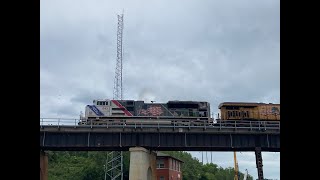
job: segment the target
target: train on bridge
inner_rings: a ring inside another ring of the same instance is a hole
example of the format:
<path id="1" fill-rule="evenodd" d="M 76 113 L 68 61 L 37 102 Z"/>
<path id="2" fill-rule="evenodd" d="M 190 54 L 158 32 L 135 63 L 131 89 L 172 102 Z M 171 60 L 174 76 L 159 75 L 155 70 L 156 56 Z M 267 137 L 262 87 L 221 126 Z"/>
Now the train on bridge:
<path id="1" fill-rule="evenodd" d="M 118 124 L 135 124 L 140 122 L 146 124 L 169 124 L 198 125 L 208 124 L 213 125 L 215 121 L 211 115 L 209 102 L 201 101 L 169 101 L 166 103 L 154 103 L 156 102 L 147 103 L 143 101 L 125 100 L 117 100 L 100 99 L 94 100 L 92 105 L 87 105 L 85 109 L 85 115 L 80 115 L 80 120 L 79 125 L 86 125 L 90 124 L 95 125 L 102 125 L 107 123 Z M 280 104 L 275 104 L 240 102 L 224 102 L 219 105 L 220 113 L 216 119 L 217 120 L 235 120 L 242 121 L 246 120 L 259 121 L 280 121 Z"/>
<path id="2" fill-rule="evenodd" d="M 270 104 L 263 103 L 241 102 L 224 102 L 219 105 L 220 113 L 221 117 L 218 117 L 218 119 L 225 120 L 250 120 L 269 121 L 280 121 L 280 104 L 276 104 L 268 103 Z"/>

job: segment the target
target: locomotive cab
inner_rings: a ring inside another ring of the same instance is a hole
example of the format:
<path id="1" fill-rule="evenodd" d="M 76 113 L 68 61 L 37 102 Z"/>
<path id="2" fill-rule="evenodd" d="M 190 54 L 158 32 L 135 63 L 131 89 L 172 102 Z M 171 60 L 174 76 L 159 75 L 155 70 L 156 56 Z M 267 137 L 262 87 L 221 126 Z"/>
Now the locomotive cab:
<path id="1" fill-rule="evenodd" d="M 93 104 L 91 105 L 87 105 L 85 111 L 85 117 L 86 119 L 91 118 L 97 117 L 96 118 L 103 116 L 110 116 L 110 100 L 104 100 L 100 99 L 102 100 L 93 100 Z"/>

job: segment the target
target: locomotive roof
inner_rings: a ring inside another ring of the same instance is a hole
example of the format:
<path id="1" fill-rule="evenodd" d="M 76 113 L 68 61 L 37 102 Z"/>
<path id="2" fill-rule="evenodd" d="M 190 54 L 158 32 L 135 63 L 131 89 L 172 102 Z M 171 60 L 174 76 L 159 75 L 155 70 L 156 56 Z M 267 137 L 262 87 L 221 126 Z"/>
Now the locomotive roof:
<path id="1" fill-rule="evenodd" d="M 100 101 L 109 101 L 113 99 L 95 99 L 93 100 Z M 135 101 L 133 100 L 116 100 L 119 101 Z"/>
<path id="2" fill-rule="evenodd" d="M 267 105 L 271 104 L 274 105 L 279 105 L 281 104 L 265 103 L 249 102 L 222 102 L 224 103 L 220 103 L 218 107 L 219 109 L 224 106 L 252 106 Z"/>
<path id="3" fill-rule="evenodd" d="M 168 103 L 182 103 L 180 104 L 185 103 L 195 103 L 204 102 L 202 101 L 183 101 L 176 100 L 172 101 L 168 101 Z"/>
<path id="4" fill-rule="evenodd" d="M 205 102 L 203 101 L 186 101 L 174 100 L 170 100 L 172 101 L 168 101 L 168 103 L 194 103 Z M 119 101 L 134 101 L 138 102 L 136 101 L 141 101 L 146 103 L 150 103 L 148 102 L 146 102 L 142 100 L 116 100 Z M 100 98 L 102 99 L 93 99 L 96 101 L 107 101 L 111 99 L 104 99 Z M 154 101 L 153 103 L 155 104 L 157 103 L 162 104 L 164 103 Z"/>

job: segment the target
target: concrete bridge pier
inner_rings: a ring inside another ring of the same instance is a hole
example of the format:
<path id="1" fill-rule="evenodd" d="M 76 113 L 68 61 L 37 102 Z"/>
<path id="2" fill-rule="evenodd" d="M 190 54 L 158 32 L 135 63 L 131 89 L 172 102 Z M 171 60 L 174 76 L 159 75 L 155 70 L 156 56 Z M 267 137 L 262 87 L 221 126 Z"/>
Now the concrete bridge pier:
<path id="1" fill-rule="evenodd" d="M 40 180 L 48 180 L 48 154 L 43 151 L 40 151 Z"/>
<path id="2" fill-rule="evenodd" d="M 129 149 L 130 153 L 130 159 L 129 176 L 129 180 L 156 180 L 156 153 L 152 151 L 150 151 L 142 147 L 134 147 Z"/>

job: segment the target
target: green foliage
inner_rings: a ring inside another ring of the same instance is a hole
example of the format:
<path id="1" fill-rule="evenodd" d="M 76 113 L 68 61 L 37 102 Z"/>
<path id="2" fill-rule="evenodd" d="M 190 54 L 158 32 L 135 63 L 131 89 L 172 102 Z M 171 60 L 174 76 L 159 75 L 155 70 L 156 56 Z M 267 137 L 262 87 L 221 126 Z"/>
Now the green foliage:
<path id="1" fill-rule="evenodd" d="M 51 180 L 103 180 L 105 172 L 104 167 L 107 155 L 108 152 L 48 152 L 48 158 L 49 162 L 48 167 L 48 179 Z M 183 180 L 234 180 L 234 169 L 230 167 L 226 168 L 219 167 L 215 164 L 203 164 L 197 159 L 193 157 L 189 153 L 180 151 L 166 151 L 162 153 L 168 154 L 181 160 L 184 162 L 182 166 L 182 172 Z M 130 157 L 129 152 L 123 152 L 123 160 L 124 180 L 129 180 L 129 163 Z M 243 179 L 244 174 L 240 172 L 240 179 Z M 253 177 L 249 175 L 248 180 L 253 180 Z"/>
<path id="2" fill-rule="evenodd" d="M 203 164 L 197 159 L 191 156 L 191 154 L 186 152 L 178 151 L 165 151 L 161 153 L 163 153 L 168 154 L 181 160 L 184 162 L 182 166 L 182 176 L 184 180 L 234 180 L 234 169 L 233 167 L 225 168 L 219 167 L 215 164 L 211 163 L 207 164 Z M 243 179 L 244 175 L 243 173 L 239 172 L 241 180 Z M 248 180 L 253 180 L 252 176 L 248 175 Z"/>

